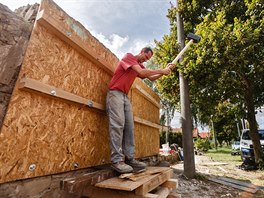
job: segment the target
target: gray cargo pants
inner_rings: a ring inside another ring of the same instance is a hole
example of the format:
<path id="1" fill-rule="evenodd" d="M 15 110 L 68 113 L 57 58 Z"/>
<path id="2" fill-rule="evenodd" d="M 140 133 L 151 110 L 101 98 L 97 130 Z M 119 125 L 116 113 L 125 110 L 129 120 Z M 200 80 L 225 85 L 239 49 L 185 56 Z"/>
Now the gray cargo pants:
<path id="1" fill-rule="evenodd" d="M 124 161 L 124 158 L 129 159 L 134 159 L 134 152 L 135 148 L 134 139 L 134 125 L 133 114 L 131 104 L 127 95 L 122 92 L 115 90 L 109 90 L 107 94 L 106 106 L 106 110 L 109 118 L 109 128 L 110 142 L 111 158 L 111 162 L 114 163 Z"/>

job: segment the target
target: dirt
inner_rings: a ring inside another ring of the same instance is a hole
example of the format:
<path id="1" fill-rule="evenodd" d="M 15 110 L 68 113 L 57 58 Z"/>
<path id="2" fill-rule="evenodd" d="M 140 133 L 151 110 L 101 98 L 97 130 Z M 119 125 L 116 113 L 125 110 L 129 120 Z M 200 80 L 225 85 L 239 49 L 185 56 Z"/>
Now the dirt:
<path id="1" fill-rule="evenodd" d="M 215 162 L 207 156 L 203 156 L 195 155 L 195 163 L 196 175 L 195 179 L 190 179 L 186 178 L 183 174 L 183 162 L 177 163 L 171 166 L 174 170 L 174 178 L 178 179 L 179 187 L 175 190 L 173 192 L 180 194 L 182 198 L 206 198 L 217 197 L 226 198 L 230 197 L 247 198 L 264 198 L 264 188 L 262 187 L 254 194 L 234 188 L 228 185 L 224 185 L 209 181 L 205 178 L 219 176 L 230 178 L 260 186 L 264 186 L 264 171 L 256 170 L 258 171 L 247 171 L 239 169 L 239 165 L 241 165 L 241 162 L 235 163 L 225 163 Z"/>

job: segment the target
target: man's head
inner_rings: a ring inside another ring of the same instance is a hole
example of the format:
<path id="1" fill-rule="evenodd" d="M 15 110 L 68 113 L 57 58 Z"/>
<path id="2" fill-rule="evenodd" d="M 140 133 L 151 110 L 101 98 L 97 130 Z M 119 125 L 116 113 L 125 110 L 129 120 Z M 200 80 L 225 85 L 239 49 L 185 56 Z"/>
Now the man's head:
<path id="1" fill-rule="evenodd" d="M 152 57 L 153 53 L 152 49 L 149 47 L 145 47 L 141 50 L 140 55 L 139 53 L 137 60 L 138 58 L 138 62 L 142 63 L 147 61 Z"/>

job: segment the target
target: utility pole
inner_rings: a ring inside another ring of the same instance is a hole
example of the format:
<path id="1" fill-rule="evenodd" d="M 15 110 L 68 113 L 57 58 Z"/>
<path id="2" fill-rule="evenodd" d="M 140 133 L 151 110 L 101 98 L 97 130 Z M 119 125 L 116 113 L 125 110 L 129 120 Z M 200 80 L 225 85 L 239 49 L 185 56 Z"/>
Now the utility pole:
<path id="1" fill-rule="evenodd" d="M 217 151 L 217 141 L 216 134 L 214 129 L 213 116 L 211 115 L 212 128 L 214 141 L 215 148 Z"/>
<path id="2" fill-rule="evenodd" d="M 170 123 L 169 112 L 169 108 L 166 109 L 167 124 L 166 136 L 165 140 L 165 144 L 169 142 L 169 129 Z"/>
<path id="3" fill-rule="evenodd" d="M 184 76 L 180 71 L 179 75 L 180 83 L 180 94 L 181 114 L 181 118 L 183 137 L 183 145 L 184 167 L 184 175 L 188 178 L 194 178 L 195 174 L 195 167 L 193 142 L 192 123 L 190 109 L 189 89 L 187 79 L 186 80 Z M 185 43 L 184 34 L 183 21 L 179 13 L 177 11 L 177 38 L 178 42 L 180 45 L 180 50 L 184 49 Z M 179 7 L 178 0 L 176 0 L 176 8 L 178 9 Z M 179 62 L 183 62 L 183 57 L 179 58 Z"/>
<path id="4" fill-rule="evenodd" d="M 240 137 L 240 133 L 239 122 L 240 121 L 236 120 L 238 122 L 236 122 L 238 134 L 238 137 Z"/>

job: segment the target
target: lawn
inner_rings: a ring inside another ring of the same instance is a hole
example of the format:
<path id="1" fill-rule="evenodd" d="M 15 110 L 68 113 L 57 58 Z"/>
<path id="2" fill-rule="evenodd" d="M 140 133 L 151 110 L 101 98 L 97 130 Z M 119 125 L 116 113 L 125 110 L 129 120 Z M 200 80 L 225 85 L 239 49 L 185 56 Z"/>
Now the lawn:
<path id="1" fill-rule="evenodd" d="M 212 149 L 208 150 L 208 151 L 205 155 L 209 157 L 215 161 L 221 162 L 232 163 L 242 163 L 240 155 L 231 155 L 232 148 L 225 146 L 221 147 L 218 147 L 218 149 Z"/>

